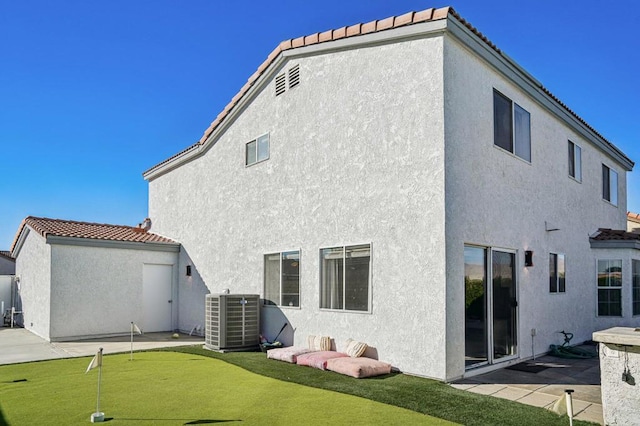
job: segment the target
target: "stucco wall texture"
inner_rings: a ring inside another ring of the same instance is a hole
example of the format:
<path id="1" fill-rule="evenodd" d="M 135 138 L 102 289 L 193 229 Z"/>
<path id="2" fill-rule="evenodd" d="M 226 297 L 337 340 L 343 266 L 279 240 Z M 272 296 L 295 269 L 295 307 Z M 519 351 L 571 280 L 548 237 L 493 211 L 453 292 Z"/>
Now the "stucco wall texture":
<path id="1" fill-rule="evenodd" d="M 303 344 L 308 334 L 330 335 L 339 346 L 350 336 L 377 348 L 380 358 L 411 371 L 437 377 L 444 375 L 444 185 L 442 38 L 413 40 L 399 45 L 385 45 L 292 59 L 283 68 L 299 64 L 301 84 L 275 98 L 273 81 L 266 86 L 206 155 L 150 182 L 150 214 L 154 221 L 153 231 L 180 241 L 185 253 L 180 262 L 189 259 L 197 268 L 197 276 L 181 277 L 180 289 L 181 329 L 190 329 L 195 321 L 183 322 L 182 308 L 203 306 L 195 317 L 204 317 L 204 298 L 200 278 L 212 293 L 224 291 L 263 294 L 263 255 L 269 253 L 300 249 L 300 308 L 263 308 L 264 334 L 274 337 L 286 320 L 295 330 L 292 343 Z M 371 243 L 371 313 L 355 313 L 319 310 L 319 248 L 362 243 Z M 245 144 L 263 133 L 270 133 L 270 160 L 248 167 L 244 166 Z"/>
<path id="2" fill-rule="evenodd" d="M 20 278 L 17 285 L 22 304 L 22 315 L 24 327 L 35 334 L 48 340 L 50 339 L 50 308 L 51 296 L 49 283 L 51 275 L 51 250 L 42 237 L 33 232 L 29 232 L 20 251 L 20 255 L 16 261 L 16 276 Z"/>
<path id="3" fill-rule="evenodd" d="M 596 258 L 622 258 L 621 253 L 628 257 L 631 251 L 621 250 L 591 250 L 588 236 L 600 228 L 626 229 L 626 175 L 624 169 L 583 137 L 543 108 L 520 88 L 500 75 L 484 61 L 469 53 L 461 43 L 452 37 L 446 37 L 444 45 L 445 86 L 446 194 L 448 357 L 449 377 L 460 376 L 464 371 L 464 326 L 464 244 L 471 244 L 517 251 L 519 356 L 526 357 L 547 352 L 550 344 L 563 343 L 562 329 L 575 334 L 573 344 L 587 340 L 594 330 L 621 324 L 620 318 L 597 318 Z M 527 162 L 495 146 L 493 138 L 493 92 L 494 88 L 528 111 L 531 117 L 531 163 Z M 566 293 L 549 293 L 549 253 L 561 253 L 566 255 Z M 618 206 L 602 199 L 602 163 L 618 171 Z M 582 148 L 582 183 L 568 176 L 568 139 Z M 534 267 L 524 267 L 524 250 L 534 251 Z M 624 311 L 627 322 L 632 321 L 628 306 Z M 552 224 L 556 231 L 546 231 L 545 222 Z M 537 329 L 532 348 L 531 329 Z M 627 286 L 630 300 L 630 272 Z"/>
<path id="4" fill-rule="evenodd" d="M 619 425 L 636 425 L 640 424 L 639 412 L 640 408 L 640 393 L 637 388 L 640 384 L 640 346 L 623 346 L 607 343 L 600 343 L 599 355 L 600 359 L 603 412 L 605 423 L 610 426 Z M 623 373 L 628 373 L 624 377 Z"/>
<path id="5" fill-rule="evenodd" d="M 626 218 L 626 178 L 624 168 L 603 153 L 445 31 L 388 44 L 369 44 L 329 51 L 306 50 L 288 57 L 278 72 L 299 64 L 301 84 L 276 97 L 273 80 L 265 83 L 205 155 L 149 180 L 149 209 L 155 232 L 181 242 L 180 271 L 188 264 L 195 266 L 191 278 L 179 273 L 180 329 L 187 330 L 203 322 L 206 292 L 263 293 L 263 255 L 300 249 L 300 308 L 266 307 L 262 310 L 262 333 L 273 338 L 285 321 L 292 325 L 284 334 L 285 343 L 304 345 L 308 334 L 330 335 L 339 348 L 350 337 L 375 347 L 378 357 L 408 373 L 448 380 L 464 375 L 464 245 L 471 244 L 515 251 L 517 264 L 519 359 L 546 352 L 549 344 L 562 342 L 562 329 L 575 334 L 575 342 L 587 340 L 594 329 L 609 327 L 612 320 L 596 318 L 595 262 L 599 252 L 590 249 L 588 235 L 600 227 L 624 229 Z M 319 248 L 371 243 L 371 306 L 367 314 L 319 310 Z M 493 146 L 493 91 L 494 87 L 531 113 L 531 163 Z M 549 252 L 566 254 L 567 293 L 549 294 Z M 245 144 L 267 132 L 270 136 L 270 159 L 252 166 L 244 167 Z M 601 199 L 601 163 L 618 171 L 618 207 Z M 582 147 L 582 183 L 569 178 L 567 166 L 567 139 Z M 524 250 L 534 250 L 534 267 L 523 267 Z M 560 229 L 546 232 L 545 221 Z M 532 348 L 530 332 L 534 327 L 537 334 Z"/>
<path id="6" fill-rule="evenodd" d="M 177 253 L 118 248 L 93 247 L 53 244 L 51 248 L 51 260 L 53 267 L 51 273 L 51 317 L 50 336 L 51 340 L 67 340 L 90 336 L 128 333 L 131 321 L 136 322 L 144 331 L 143 286 L 143 264 L 154 264 L 177 265 Z M 177 324 L 177 307 L 172 307 L 172 323 Z M 176 282 L 177 268 L 174 268 L 174 282 Z M 177 297 L 177 289 L 174 284 L 174 292 Z"/>

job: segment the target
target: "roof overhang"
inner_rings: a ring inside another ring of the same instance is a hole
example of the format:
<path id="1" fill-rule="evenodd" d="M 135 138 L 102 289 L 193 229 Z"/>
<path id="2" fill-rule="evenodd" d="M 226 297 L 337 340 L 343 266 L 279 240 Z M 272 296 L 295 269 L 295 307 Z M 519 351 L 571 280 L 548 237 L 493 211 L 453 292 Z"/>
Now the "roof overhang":
<path id="1" fill-rule="evenodd" d="M 579 134 L 599 148 L 627 171 L 631 171 L 634 165 L 633 161 L 614 145 L 608 141 L 552 94 L 538 81 L 450 8 L 443 8 L 434 12 L 433 19 L 400 27 L 327 41 L 315 42 L 309 45 L 303 44 L 306 37 L 282 42 L 281 46 L 289 42 L 288 47 L 282 49 L 278 47 L 251 77 L 247 83 L 218 116 L 207 131 L 203 139 L 171 158 L 154 166 L 143 173 L 144 180 L 151 181 L 205 154 L 220 138 L 247 106 L 280 70 L 284 63 L 290 59 L 338 51 L 392 43 L 407 40 L 449 34 L 489 64 L 496 70 L 523 90 L 545 109 L 549 111 Z M 294 42 L 303 38 L 302 45 L 298 46 Z M 436 18 L 438 12 L 443 13 Z"/>
<path id="2" fill-rule="evenodd" d="M 47 235 L 46 239 L 46 243 L 52 245 L 65 245 L 104 248 L 110 248 L 136 250 L 172 252 L 180 252 L 180 243 L 146 242 L 138 242 L 124 241 L 108 240 L 84 238 L 70 237 L 66 237 Z"/>
<path id="3" fill-rule="evenodd" d="M 447 22 L 447 29 L 449 33 L 489 64 L 497 71 L 514 83 L 535 100 L 538 104 L 564 122 L 577 133 L 595 145 L 617 162 L 627 171 L 632 171 L 634 164 L 623 152 L 614 145 L 607 141 L 582 120 L 572 113 L 537 80 L 507 55 L 498 49 L 491 46 L 479 37 L 463 23 L 449 15 Z"/>
<path id="4" fill-rule="evenodd" d="M 151 168 L 143 173 L 144 179 L 150 181 L 205 154 L 220 138 L 271 80 L 281 69 L 284 64 L 291 59 L 312 56 L 321 54 L 392 43 L 413 39 L 442 35 L 447 29 L 447 19 L 428 21 L 387 31 L 377 32 L 304 46 L 282 51 L 261 74 L 255 82 L 226 114 L 224 118 L 213 130 L 203 143 L 196 143 L 175 156 Z"/>
<path id="5" fill-rule="evenodd" d="M 170 252 L 180 252 L 180 243 L 154 242 L 139 242 L 98 239 L 56 236 L 48 234 L 44 237 L 32 229 L 28 224 L 24 224 L 20 230 L 12 249 L 12 255 L 16 260 L 27 238 L 31 232 L 43 238 L 45 243 L 51 245 L 65 245 L 104 248 L 153 251 Z"/>
<path id="6" fill-rule="evenodd" d="M 640 250 L 640 241 L 626 240 L 596 240 L 590 237 L 590 247 L 593 249 L 631 249 Z"/>

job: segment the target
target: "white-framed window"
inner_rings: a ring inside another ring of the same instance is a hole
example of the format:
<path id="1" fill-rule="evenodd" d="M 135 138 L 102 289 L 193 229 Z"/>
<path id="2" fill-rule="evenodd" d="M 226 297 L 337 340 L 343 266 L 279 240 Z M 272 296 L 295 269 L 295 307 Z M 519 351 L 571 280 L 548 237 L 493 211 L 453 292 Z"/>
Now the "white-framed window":
<path id="1" fill-rule="evenodd" d="M 370 275 L 371 244 L 358 245 L 334 247 L 320 249 L 320 309 L 328 309 L 350 311 L 370 311 Z"/>
<path id="2" fill-rule="evenodd" d="M 597 316 L 622 316 L 622 260 L 618 259 L 610 260 L 606 260 L 598 259 L 597 264 Z"/>
<path id="3" fill-rule="evenodd" d="M 498 91 L 494 89 L 493 93 L 494 105 L 494 144 L 499 147 L 521 158 L 526 161 L 531 162 L 531 145 L 530 114 L 524 109 L 507 97 Z"/>
<path id="4" fill-rule="evenodd" d="M 617 172 L 602 163 L 602 196 L 604 200 L 608 201 L 613 205 L 617 206 L 618 202 L 618 176 Z"/>
<path id="5" fill-rule="evenodd" d="M 245 155 L 245 165 L 249 166 L 262 161 L 269 159 L 270 151 L 270 141 L 269 134 L 265 134 L 251 141 L 246 144 Z"/>
<path id="6" fill-rule="evenodd" d="M 580 182 L 582 181 L 581 154 L 581 147 L 569 140 L 568 143 L 568 166 L 569 176 Z"/>
<path id="7" fill-rule="evenodd" d="M 264 257 L 264 305 L 300 307 L 300 250 L 267 254 Z"/>
<path id="8" fill-rule="evenodd" d="M 640 260 L 633 259 L 632 262 L 632 315 L 640 315 Z"/>
<path id="9" fill-rule="evenodd" d="M 552 293 L 566 293 L 565 268 L 565 254 L 550 253 L 549 258 L 549 291 Z"/>

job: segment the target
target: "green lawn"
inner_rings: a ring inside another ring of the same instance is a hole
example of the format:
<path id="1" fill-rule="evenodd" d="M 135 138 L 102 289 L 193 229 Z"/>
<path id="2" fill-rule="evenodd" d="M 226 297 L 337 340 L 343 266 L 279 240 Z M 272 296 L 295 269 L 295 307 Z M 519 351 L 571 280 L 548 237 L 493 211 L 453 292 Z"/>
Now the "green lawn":
<path id="1" fill-rule="evenodd" d="M 157 351 L 135 353 L 135 361 L 129 361 L 129 354 L 107 355 L 104 359 L 101 407 L 111 425 L 157 424 L 166 425 L 240 422 L 247 424 L 313 425 L 430 424 L 501 425 L 569 425 L 568 419 L 545 410 L 502 399 L 461 391 L 437 381 L 399 374 L 359 380 L 333 373 L 266 359 L 264 353 L 218 353 L 195 347 L 184 347 Z M 21 425 L 45 424 L 58 425 L 87 424 L 95 408 L 97 369 L 83 374 L 91 358 L 76 358 L 23 364 L 0 366 L 0 424 Z M 591 424 L 574 420 L 575 426 Z"/>
<path id="2" fill-rule="evenodd" d="M 394 374 L 376 378 L 356 379 L 331 372 L 318 370 L 266 359 L 264 353 L 230 353 L 222 354 L 195 347 L 184 347 L 171 349 L 220 359 L 258 374 L 287 381 L 358 396 L 466 425 L 498 425 L 565 426 L 569 424 L 568 416 L 561 416 L 542 408 L 538 408 L 507 400 L 459 390 L 441 382 L 402 374 Z M 593 423 L 574 420 L 574 425 L 593 425 Z"/>
<path id="3" fill-rule="evenodd" d="M 101 406 L 109 425 L 159 424 L 163 425 L 208 424 L 223 422 L 240 422 L 244 424 L 318 425 L 333 424 L 365 425 L 378 424 L 408 424 L 443 425 L 451 423 L 406 409 L 354 396 L 282 381 L 256 374 L 214 358 L 195 354 L 167 352 L 136 352 L 134 361 L 129 361 L 129 354 L 105 355 L 102 373 Z M 96 406 L 98 369 L 83 374 L 91 358 L 68 359 L 0 366 L 0 424 L 21 425 L 61 425 L 88 424 Z"/>

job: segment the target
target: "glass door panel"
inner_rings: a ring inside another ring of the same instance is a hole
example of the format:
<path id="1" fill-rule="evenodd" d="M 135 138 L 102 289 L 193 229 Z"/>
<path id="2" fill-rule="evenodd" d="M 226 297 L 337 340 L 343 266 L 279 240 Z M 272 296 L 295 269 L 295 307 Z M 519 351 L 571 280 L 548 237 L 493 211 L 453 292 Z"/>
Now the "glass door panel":
<path id="1" fill-rule="evenodd" d="M 492 312 L 493 322 L 492 326 L 493 330 L 493 359 L 496 361 L 502 358 L 516 355 L 517 351 L 516 318 L 516 309 L 517 305 L 516 296 L 515 253 L 496 251 L 492 251 Z"/>
<path id="2" fill-rule="evenodd" d="M 477 247 L 464 247 L 465 274 L 465 367 L 470 367 L 488 362 L 487 311 L 486 249 Z"/>

